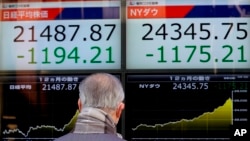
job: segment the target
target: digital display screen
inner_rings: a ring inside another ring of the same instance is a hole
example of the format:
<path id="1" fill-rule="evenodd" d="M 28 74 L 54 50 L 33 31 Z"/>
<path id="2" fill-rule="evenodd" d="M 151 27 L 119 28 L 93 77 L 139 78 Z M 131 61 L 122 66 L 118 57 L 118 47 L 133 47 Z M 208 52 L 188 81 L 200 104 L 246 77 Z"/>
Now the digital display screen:
<path id="1" fill-rule="evenodd" d="M 248 129 L 248 121 L 249 115 L 248 102 L 250 83 L 250 74 L 235 74 L 233 75 L 223 74 L 152 74 L 148 75 L 144 74 L 128 74 L 126 77 L 126 115 L 125 119 L 126 123 L 126 139 L 132 141 L 147 140 L 151 141 L 160 140 L 232 140 L 236 137 L 240 137 L 236 133 L 237 129 Z"/>
<path id="2" fill-rule="evenodd" d="M 0 0 L 0 136 L 0 140 L 7 141 L 14 140 L 33 141 L 42 140 L 51 141 L 71 131 L 78 115 L 77 101 L 79 96 L 78 83 L 90 74 L 100 72 L 114 74 L 120 79 L 125 91 L 125 108 L 117 127 L 117 132 L 122 134 L 125 140 L 131 141 L 202 140 L 231 140 L 238 141 L 248 136 L 249 132 L 249 121 L 250 49 L 250 0 L 244 0 L 108 0 Z"/>
<path id="3" fill-rule="evenodd" d="M 41 139 L 46 140 L 52 140 L 57 137 L 61 136 L 72 130 L 78 111 L 78 107 L 77 103 L 79 96 L 78 84 L 86 75 L 77 76 L 71 75 L 66 76 L 62 75 L 32 76 L 34 75 L 28 76 L 29 75 L 23 76 L 10 76 L 0 77 L 3 81 L 1 82 L 2 90 L 1 94 L 2 100 L 1 102 L 2 106 L 2 111 L 1 134 L 2 139 L 6 141 L 11 139 L 20 140 L 37 140 Z"/>
<path id="4" fill-rule="evenodd" d="M 196 68 L 203 69 L 223 69 L 242 68 L 240 69 L 250 68 L 250 39 L 249 35 L 250 27 L 250 1 L 248 0 L 237 1 L 237 0 L 232 1 L 228 0 L 205 1 L 193 0 L 188 1 L 184 0 L 128 0 L 126 3 L 126 45 L 127 55 L 126 60 L 127 64 L 126 65 L 127 69 L 192 69 Z"/>
<path id="5" fill-rule="evenodd" d="M 1 136 L 2 140 L 6 141 L 13 140 L 52 140 L 65 134 L 69 132 L 73 129 L 76 118 L 79 112 L 77 103 L 79 97 L 79 93 L 78 84 L 88 75 L 87 74 L 83 75 L 28 75 L 8 76 L 4 76 L 0 77 L 1 81 L 0 84 L 2 88 L 1 97 L 2 111 L 1 132 Z M 120 76 L 116 75 L 119 80 Z"/>
<path id="6" fill-rule="evenodd" d="M 82 69 L 120 69 L 121 65 L 121 1 L 117 0 L 109 1 L 110 0 L 102 1 L 85 0 L 83 1 L 72 1 L 38 2 L 3 3 L 0 10 L 1 16 L 1 35 L 0 70 L 60 70 L 73 69 L 77 70 Z"/>

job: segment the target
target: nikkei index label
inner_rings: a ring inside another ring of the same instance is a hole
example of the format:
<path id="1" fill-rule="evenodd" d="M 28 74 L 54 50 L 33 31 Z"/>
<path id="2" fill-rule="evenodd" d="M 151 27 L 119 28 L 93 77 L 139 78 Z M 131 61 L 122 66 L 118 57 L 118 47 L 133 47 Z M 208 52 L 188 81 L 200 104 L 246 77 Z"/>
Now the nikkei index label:
<path id="1" fill-rule="evenodd" d="M 40 2 L 3 3 L 1 12 L 1 53 L 0 70 L 48 70 L 95 69 L 120 69 L 121 65 L 121 11 L 121 3 L 119 0 L 111 1 L 95 1 L 85 0 L 87 1 Z"/>
<path id="2" fill-rule="evenodd" d="M 126 29 L 127 33 L 126 40 L 127 69 L 250 69 L 250 37 L 249 33 L 250 29 L 250 2 L 246 0 L 240 1 L 214 1 L 212 2 L 208 1 L 204 2 L 196 1 L 184 1 L 152 0 L 148 1 L 138 0 L 132 0 L 126 2 Z"/>

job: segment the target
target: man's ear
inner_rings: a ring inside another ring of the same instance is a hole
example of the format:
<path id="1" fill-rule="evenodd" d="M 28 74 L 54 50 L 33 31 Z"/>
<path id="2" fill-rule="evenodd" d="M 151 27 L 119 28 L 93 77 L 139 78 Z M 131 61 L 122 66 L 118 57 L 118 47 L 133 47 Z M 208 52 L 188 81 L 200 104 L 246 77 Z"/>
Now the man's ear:
<path id="1" fill-rule="evenodd" d="M 117 110 L 116 111 L 116 117 L 119 119 L 125 106 L 123 102 L 121 102 L 118 106 Z"/>
<path id="2" fill-rule="evenodd" d="M 78 106 L 80 112 L 82 109 L 82 103 L 79 97 L 78 102 Z"/>

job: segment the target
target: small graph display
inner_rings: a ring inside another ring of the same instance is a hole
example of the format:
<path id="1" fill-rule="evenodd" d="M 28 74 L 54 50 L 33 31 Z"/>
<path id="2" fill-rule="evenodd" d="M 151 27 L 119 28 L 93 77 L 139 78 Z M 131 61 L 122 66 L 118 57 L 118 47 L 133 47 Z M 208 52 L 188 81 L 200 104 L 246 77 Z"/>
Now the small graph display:
<path id="1" fill-rule="evenodd" d="M 6 141 L 13 140 L 23 140 L 27 141 L 40 140 L 52 140 L 57 137 L 61 136 L 72 130 L 78 111 L 77 102 L 79 95 L 78 85 L 80 81 L 86 77 L 85 75 L 78 76 L 74 75 L 42 75 L 38 76 L 26 75 L 20 75 L 18 76 L 7 76 L 1 77 L 1 85 L 2 89 L 1 102 L 2 107 L 1 124 L 1 136 L 2 140 Z"/>
<path id="2" fill-rule="evenodd" d="M 210 140 L 232 140 L 235 129 L 247 129 L 248 117 L 248 105 L 247 107 L 250 80 L 250 76 L 242 74 L 232 75 L 191 74 L 183 75 L 173 74 L 168 75 L 162 74 L 153 75 L 151 74 L 130 74 L 126 76 L 126 97 L 126 129 L 127 133 L 126 135 L 128 140 Z"/>

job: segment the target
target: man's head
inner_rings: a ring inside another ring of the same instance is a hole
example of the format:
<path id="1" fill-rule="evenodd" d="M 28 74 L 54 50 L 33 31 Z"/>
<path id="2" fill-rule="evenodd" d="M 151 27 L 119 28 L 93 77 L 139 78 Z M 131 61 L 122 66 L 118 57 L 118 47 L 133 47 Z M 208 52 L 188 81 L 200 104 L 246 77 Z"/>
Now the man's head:
<path id="1" fill-rule="evenodd" d="M 124 93 L 123 88 L 119 79 L 114 76 L 110 74 L 104 73 L 97 73 L 89 76 L 82 81 L 79 86 L 80 98 L 78 102 L 79 107 L 80 111 L 83 107 L 89 107 L 98 108 L 103 110 L 111 115 L 116 123 L 117 123 L 120 117 L 122 111 L 125 105 L 121 102 L 124 100 Z"/>

